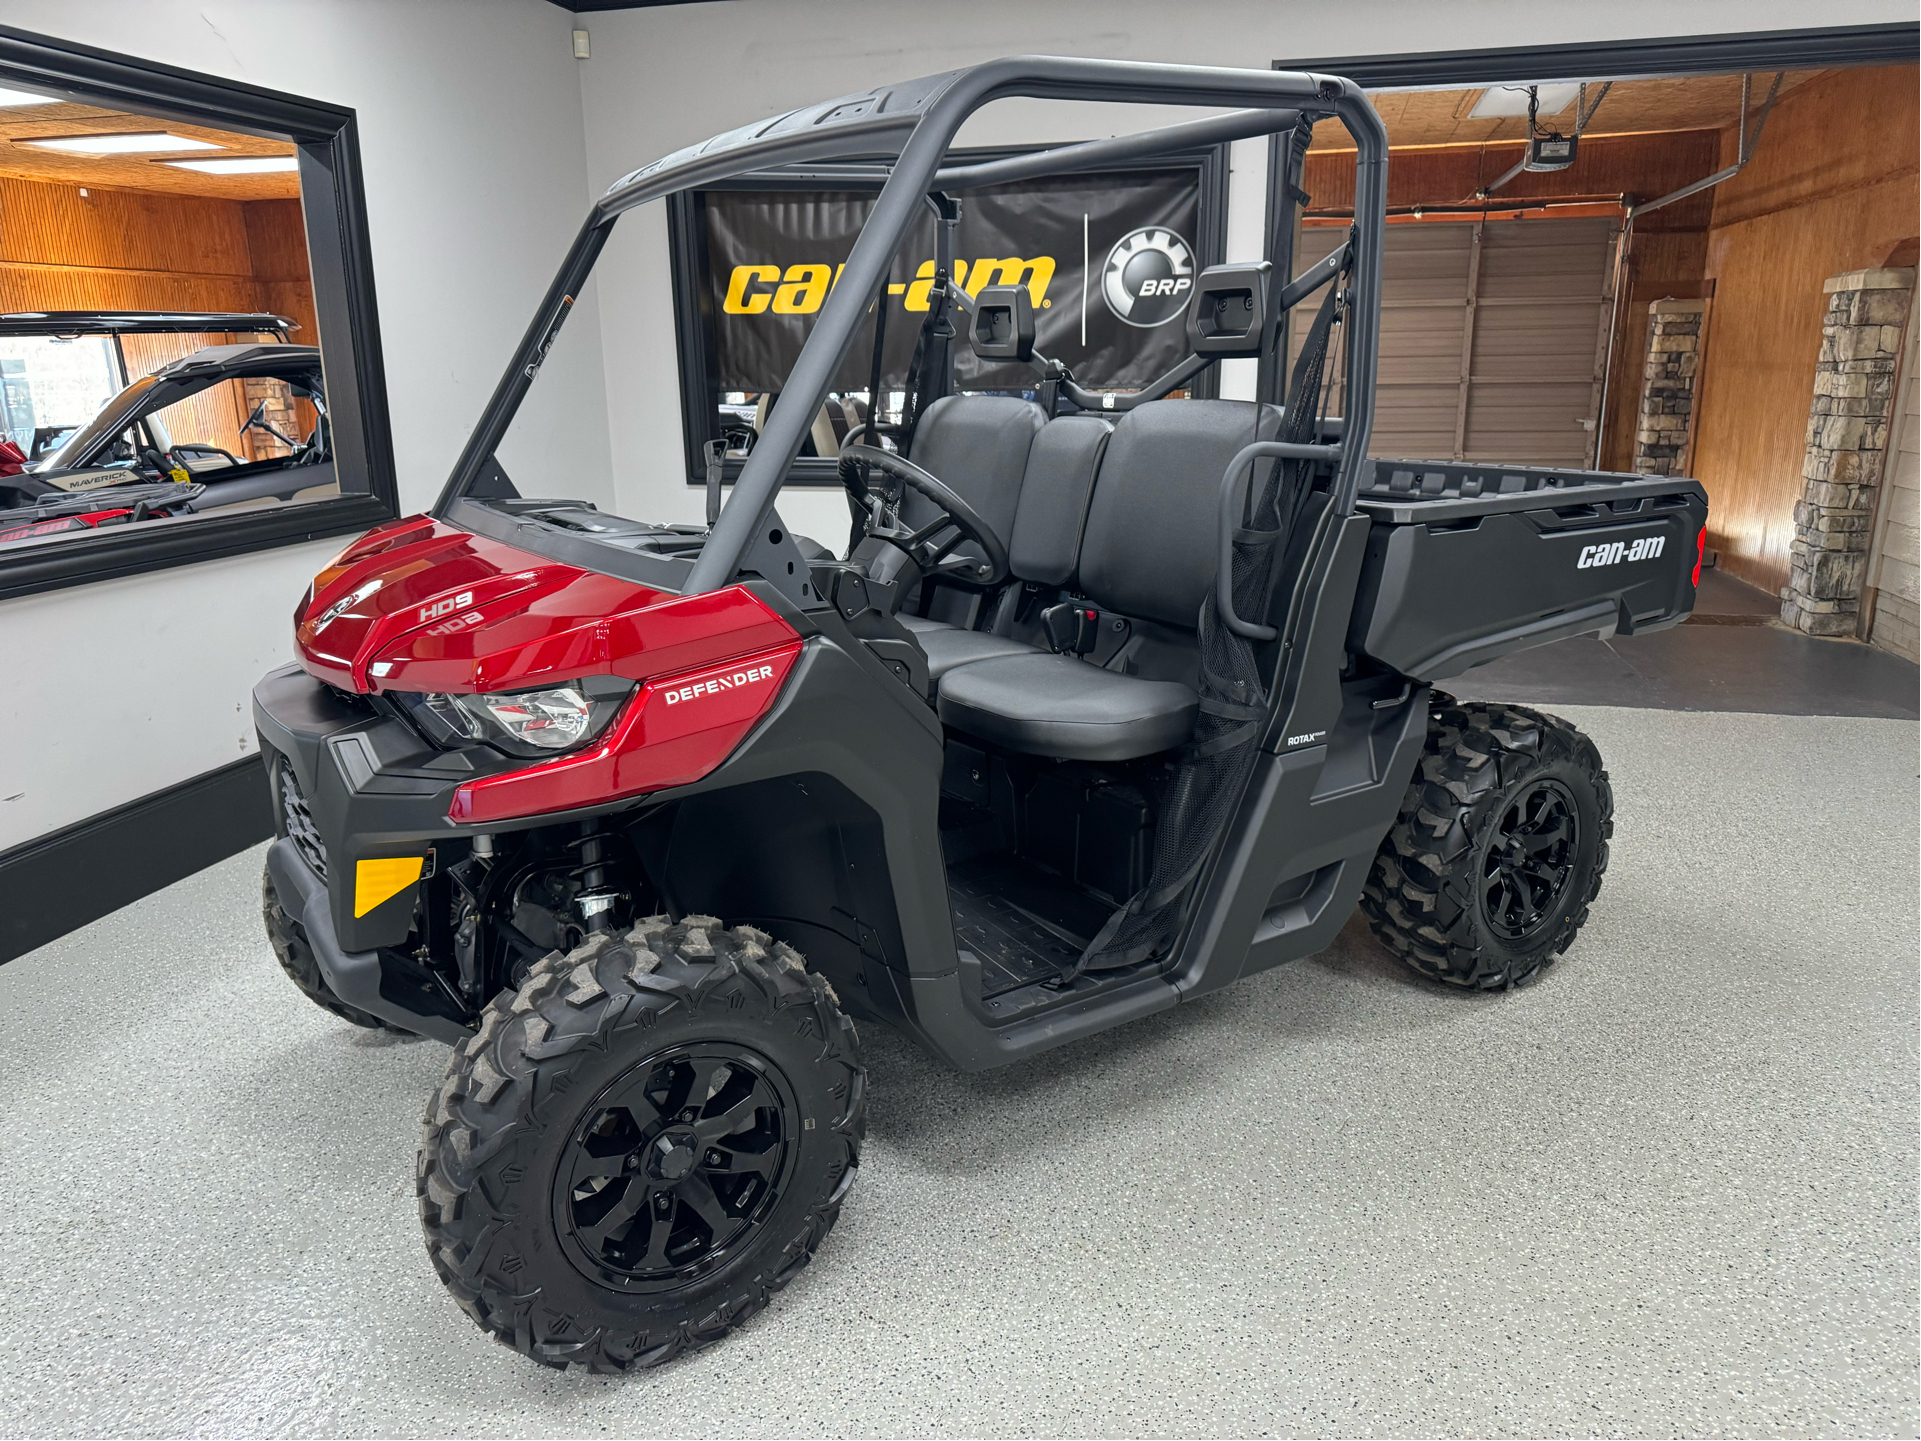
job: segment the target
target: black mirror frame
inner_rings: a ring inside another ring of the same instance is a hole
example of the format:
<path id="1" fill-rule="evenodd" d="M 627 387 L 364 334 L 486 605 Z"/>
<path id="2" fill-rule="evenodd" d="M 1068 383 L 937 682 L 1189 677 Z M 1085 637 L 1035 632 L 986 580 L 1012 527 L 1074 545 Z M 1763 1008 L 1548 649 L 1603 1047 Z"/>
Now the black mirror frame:
<path id="1" fill-rule="evenodd" d="M 144 115 L 289 140 L 296 145 L 316 315 L 327 385 L 340 496 L 233 515 L 207 514 L 0 549 L 0 600 L 366 530 L 400 512 L 354 110 L 0 26 L 0 85 L 66 92 L 79 101 Z"/>

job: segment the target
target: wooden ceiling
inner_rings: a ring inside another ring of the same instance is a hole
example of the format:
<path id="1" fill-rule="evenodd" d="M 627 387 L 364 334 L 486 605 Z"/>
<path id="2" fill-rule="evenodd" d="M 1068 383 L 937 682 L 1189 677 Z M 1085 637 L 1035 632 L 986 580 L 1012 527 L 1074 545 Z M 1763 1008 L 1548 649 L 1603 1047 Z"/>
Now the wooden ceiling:
<path id="1" fill-rule="evenodd" d="M 0 175 L 81 186 L 211 197 L 239 201 L 299 197 L 298 175 L 294 172 L 222 175 L 179 169 L 156 161 L 168 159 L 206 159 L 245 156 L 290 156 L 295 150 L 290 143 L 67 102 L 0 108 Z M 220 150 L 104 156 L 42 149 L 22 142 L 37 137 L 160 131 L 221 146 Z"/>
<path id="2" fill-rule="evenodd" d="M 1614 81 L 1583 134 L 1610 135 L 1714 129 L 1735 125 L 1740 111 L 1741 75 L 1722 75 Z M 1525 139 L 1526 115 L 1493 119 L 1468 118 L 1484 91 L 1480 89 L 1370 92 L 1370 98 L 1387 126 L 1392 147 L 1460 145 Z M 1353 142 L 1337 120 L 1317 126 L 1313 150 L 1352 150 Z M 1557 115 L 1540 115 L 1539 122 L 1572 134 L 1575 107 L 1571 103 Z M 1772 72 L 1755 75 L 1751 107 L 1757 112 L 1774 77 Z M 1782 93 L 1822 73 L 1816 70 L 1788 71 L 1782 79 Z M 1600 82 L 1589 81 L 1590 105 Z"/>

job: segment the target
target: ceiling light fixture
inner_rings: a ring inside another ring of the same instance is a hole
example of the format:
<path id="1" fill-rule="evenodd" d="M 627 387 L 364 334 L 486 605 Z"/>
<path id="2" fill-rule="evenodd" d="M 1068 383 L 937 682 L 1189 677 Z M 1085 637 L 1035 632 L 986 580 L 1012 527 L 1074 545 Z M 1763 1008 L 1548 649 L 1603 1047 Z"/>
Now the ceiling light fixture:
<path id="1" fill-rule="evenodd" d="M 227 148 L 215 143 L 162 132 L 138 132 L 27 138 L 17 142 L 44 149 L 94 155 L 111 155 L 174 151 L 217 150 Z"/>
<path id="2" fill-rule="evenodd" d="M 1556 115 L 1567 109 L 1577 97 L 1580 81 L 1545 83 L 1536 82 L 1490 87 L 1485 91 L 1469 113 L 1469 118 L 1483 120 L 1526 116 L 1528 112 L 1528 94 L 1531 83 L 1538 91 L 1538 115 L 1543 116 Z"/>
<path id="3" fill-rule="evenodd" d="M 59 97 L 0 87 L 0 107 L 19 107 L 61 102 Z"/>
<path id="4" fill-rule="evenodd" d="M 150 162 L 188 170 L 217 175 L 230 175 L 291 172 L 298 169 L 297 157 L 292 156 L 251 156 L 180 160 L 169 160 Z"/>

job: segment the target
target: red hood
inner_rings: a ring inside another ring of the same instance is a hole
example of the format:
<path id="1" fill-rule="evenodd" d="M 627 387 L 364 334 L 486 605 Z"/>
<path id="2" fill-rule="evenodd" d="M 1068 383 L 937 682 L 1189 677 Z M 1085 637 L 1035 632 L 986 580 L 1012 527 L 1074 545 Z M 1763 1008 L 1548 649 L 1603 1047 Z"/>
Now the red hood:
<path id="1" fill-rule="evenodd" d="M 642 681 L 792 642 L 797 633 L 741 586 L 684 598 L 536 555 L 426 517 L 414 517 L 368 532 L 318 575 L 296 615 L 296 646 L 303 669 L 331 685 L 364 693 L 386 689 L 474 693 L 519 689 L 591 675 L 615 675 Z"/>

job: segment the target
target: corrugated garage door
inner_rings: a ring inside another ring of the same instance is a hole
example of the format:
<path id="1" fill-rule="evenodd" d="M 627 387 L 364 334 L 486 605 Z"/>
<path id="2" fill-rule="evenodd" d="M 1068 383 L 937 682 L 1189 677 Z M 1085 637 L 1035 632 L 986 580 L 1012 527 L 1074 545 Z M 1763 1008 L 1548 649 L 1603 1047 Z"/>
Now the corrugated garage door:
<path id="1" fill-rule="evenodd" d="M 1400 224 L 1387 227 L 1379 387 L 1370 453 L 1394 457 L 1502 461 L 1579 467 L 1590 465 L 1616 223 L 1606 218 Z M 1341 226 L 1303 229 L 1297 269 L 1326 255 L 1347 233 Z M 1296 309 L 1292 353 L 1311 319 L 1313 304 Z M 1333 408 L 1345 411 L 1337 389 Z"/>

